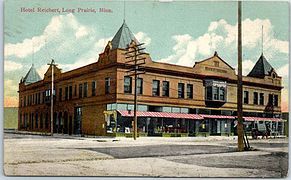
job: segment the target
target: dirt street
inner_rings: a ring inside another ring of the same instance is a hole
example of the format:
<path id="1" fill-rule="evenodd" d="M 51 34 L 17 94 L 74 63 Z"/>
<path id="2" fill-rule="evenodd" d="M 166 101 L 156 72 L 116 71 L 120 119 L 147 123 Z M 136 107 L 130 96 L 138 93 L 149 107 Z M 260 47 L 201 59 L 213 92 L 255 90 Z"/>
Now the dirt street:
<path id="1" fill-rule="evenodd" d="M 74 137 L 58 135 L 51 137 L 47 136 L 27 135 L 5 133 L 4 138 L 4 170 L 6 175 L 11 176 L 19 175 L 22 176 L 139 176 L 162 177 L 279 177 L 286 177 L 288 169 L 288 138 L 250 140 L 251 146 L 257 149 L 256 151 L 236 152 L 236 137 L 196 137 L 174 138 L 149 137 L 139 138 L 135 141 L 129 138 L 94 138 Z"/>

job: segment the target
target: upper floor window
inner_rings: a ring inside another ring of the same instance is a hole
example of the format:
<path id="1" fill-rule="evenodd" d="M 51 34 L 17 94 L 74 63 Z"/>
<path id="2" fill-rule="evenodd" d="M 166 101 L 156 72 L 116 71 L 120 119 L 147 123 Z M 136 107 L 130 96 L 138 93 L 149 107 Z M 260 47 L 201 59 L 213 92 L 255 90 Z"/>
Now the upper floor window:
<path id="1" fill-rule="evenodd" d="M 244 97 L 243 95 L 244 104 L 249 104 L 249 92 L 248 91 L 244 91 L 244 95 L 243 93 Z"/>
<path id="2" fill-rule="evenodd" d="M 41 102 L 41 93 L 38 93 L 38 104 L 42 103 Z"/>
<path id="3" fill-rule="evenodd" d="M 191 84 L 187 84 L 187 98 L 188 98 L 192 99 L 193 97 L 193 85 Z"/>
<path id="4" fill-rule="evenodd" d="M 109 94 L 110 92 L 110 77 L 106 77 L 108 78 L 105 78 L 105 94 Z"/>
<path id="5" fill-rule="evenodd" d="M 205 88 L 206 88 L 205 92 L 206 100 L 211 101 L 226 101 L 226 82 L 224 81 L 209 80 L 205 80 Z"/>
<path id="6" fill-rule="evenodd" d="M 128 76 L 125 76 L 124 79 L 124 93 L 132 93 L 132 78 Z"/>
<path id="7" fill-rule="evenodd" d="M 77 85 L 75 85 L 74 92 L 74 96 L 77 96 Z"/>
<path id="8" fill-rule="evenodd" d="M 143 94 L 143 79 L 142 78 L 138 78 L 137 81 L 137 92 L 138 96 L 139 94 Z"/>
<path id="9" fill-rule="evenodd" d="M 82 97 L 87 97 L 88 93 L 88 83 L 86 81 L 84 84 L 84 96 Z"/>
<path id="10" fill-rule="evenodd" d="M 158 80 L 153 80 L 152 89 L 152 95 L 155 96 L 159 96 L 160 94 L 160 81 Z"/>
<path id="11" fill-rule="evenodd" d="M 92 96 L 96 96 L 96 81 L 92 81 Z"/>
<path id="12" fill-rule="evenodd" d="M 268 104 L 273 105 L 273 94 L 269 94 L 269 97 Z"/>
<path id="13" fill-rule="evenodd" d="M 45 103 L 46 92 L 44 90 L 42 94 L 44 95 L 42 97 L 43 101 L 41 102 Z"/>
<path id="14" fill-rule="evenodd" d="M 220 87 L 219 93 L 220 95 L 220 100 L 225 101 L 225 96 L 226 98 L 225 92 L 225 88 L 224 87 Z"/>
<path id="15" fill-rule="evenodd" d="M 162 96 L 169 97 L 169 82 L 167 81 L 163 81 L 162 94 Z"/>
<path id="16" fill-rule="evenodd" d="M 253 95 L 253 104 L 258 105 L 258 92 L 254 92 Z"/>
<path id="17" fill-rule="evenodd" d="M 213 96 L 214 100 L 219 100 L 219 87 L 217 86 L 213 86 L 212 90 L 213 92 Z"/>
<path id="18" fill-rule="evenodd" d="M 62 101 L 62 88 L 59 88 L 59 101 Z"/>
<path id="19" fill-rule="evenodd" d="M 260 105 L 264 105 L 264 93 L 260 93 L 260 97 L 259 101 Z"/>
<path id="20" fill-rule="evenodd" d="M 72 86 L 69 86 L 69 99 L 72 99 Z"/>
<path id="21" fill-rule="evenodd" d="M 268 103 L 269 105 L 278 106 L 278 95 L 270 94 L 269 95 L 269 102 Z"/>
<path id="22" fill-rule="evenodd" d="M 278 95 L 274 95 L 274 106 L 278 107 Z"/>
<path id="23" fill-rule="evenodd" d="M 81 84 L 79 84 L 79 98 L 82 98 L 83 90 L 83 85 Z"/>
<path id="24" fill-rule="evenodd" d="M 35 94 L 32 94 L 32 105 L 36 103 L 34 101 L 35 99 Z"/>
<path id="25" fill-rule="evenodd" d="M 68 100 L 68 87 L 69 86 L 65 87 L 65 100 Z"/>
<path id="26" fill-rule="evenodd" d="M 184 98 L 184 83 L 178 83 L 178 98 Z"/>
<path id="27" fill-rule="evenodd" d="M 50 89 L 49 89 L 45 91 L 45 95 L 48 96 L 50 96 L 50 91 L 51 93 Z"/>

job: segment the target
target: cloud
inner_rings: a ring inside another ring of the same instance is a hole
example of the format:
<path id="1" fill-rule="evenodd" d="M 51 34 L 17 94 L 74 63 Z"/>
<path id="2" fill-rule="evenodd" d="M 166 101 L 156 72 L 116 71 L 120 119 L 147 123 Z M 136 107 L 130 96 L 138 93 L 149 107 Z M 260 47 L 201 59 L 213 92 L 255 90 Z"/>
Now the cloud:
<path id="1" fill-rule="evenodd" d="M 75 32 L 76 39 L 78 39 L 82 37 L 87 36 L 89 34 L 89 30 L 83 26 L 82 26 L 78 28 L 76 34 Z"/>
<path id="2" fill-rule="evenodd" d="M 40 50 L 45 44 L 46 37 L 43 35 L 39 36 L 32 37 L 31 39 L 24 39 L 21 43 L 11 44 L 12 43 L 5 44 L 4 51 L 4 56 L 7 57 L 13 55 L 20 58 L 23 58 L 27 56 Z"/>
<path id="3" fill-rule="evenodd" d="M 18 70 L 22 68 L 23 66 L 22 64 L 14 62 L 15 61 L 5 60 L 4 61 L 4 71 L 7 72 Z"/>
<path id="4" fill-rule="evenodd" d="M 149 46 L 150 42 L 151 44 L 151 39 L 146 33 L 142 32 L 139 32 L 133 35 L 137 38 L 136 39 L 141 43 L 145 43 L 144 44 L 145 47 Z"/>
<path id="5" fill-rule="evenodd" d="M 247 74 L 251 71 L 255 64 L 253 61 L 248 59 L 249 60 L 243 60 L 242 63 L 242 75 L 244 76 L 249 75 Z M 236 64 L 235 69 L 236 74 L 238 70 L 238 66 Z"/>
<path id="6" fill-rule="evenodd" d="M 78 68 L 98 61 L 98 53 L 104 52 L 103 51 L 108 42 L 109 41 L 113 38 L 111 37 L 107 38 L 102 38 L 97 41 L 91 48 L 92 49 L 86 50 L 88 51 L 81 56 L 83 57 L 81 57 L 74 62 L 72 63 L 65 63 L 58 65 L 65 71 L 66 71 Z"/>
<path id="7" fill-rule="evenodd" d="M 234 65 L 236 64 L 237 40 L 237 24 L 232 25 L 223 19 L 221 20 L 212 22 L 209 24 L 208 31 L 202 35 L 194 39 L 190 34 L 175 35 L 171 38 L 175 41 L 175 45 L 173 48 L 173 53 L 167 57 L 157 60 L 161 62 L 165 62 L 187 66 L 193 66 L 195 60 L 199 58 L 206 58 L 212 55 L 214 51 L 218 51 L 222 55 L 228 56 L 230 60 L 230 64 Z M 265 20 L 257 19 L 253 20 L 249 19 L 245 19 L 242 23 L 242 31 L 243 39 L 242 43 L 244 52 L 257 51 L 261 51 L 262 47 L 262 24 L 264 29 L 263 37 L 264 41 L 264 52 L 265 56 L 271 59 L 277 54 L 280 53 L 287 54 L 289 49 L 289 42 L 277 39 L 274 35 L 274 28 L 271 23 L 270 19 L 263 19 Z M 249 64 L 247 65 L 252 65 L 250 60 L 249 60 L 244 62 Z"/>
<path id="8" fill-rule="evenodd" d="M 24 58 L 28 56 L 41 50 L 45 45 L 51 43 L 55 43 L 59 38 L 59 40 L 63 40 L 66 34 L 70 33 L 72 30 L 76 41 L 77 40 L 81 38 L 87 36 L 94 31 L 90 28 L 85 26 L 79 23 L 76 18 L 73 14 L 66 14 L 68 15 L 64 15 L 54 16 L 44 30 L 42 35 L 31 37 L 33 38 L 28 38 L 23 40 L 22 42 L 13 44 L 14 43 L 9 43 L 5 44 L 4 51 L 4 56 L 6 57 L 11 56 L 15 56 L 19 58 Z M 68 41 L 62 41 L 63 43 L 61 44 L 66 44 L 64 43 Z"/>
<path id="9" fill-rule="evenodd" d="M 249 60 L 244 60 L 242 63 L 242 74 L 245 76 L 251 71 L 255 64 L 253 61 Z"/>
<path id="10" fill-rule="evenodd" d="M 280 76 L 284 78 L 288 78 L 289 74 L 289 64 L 286 64 L 281 67 L 276 71 L 278 74 Z"/>

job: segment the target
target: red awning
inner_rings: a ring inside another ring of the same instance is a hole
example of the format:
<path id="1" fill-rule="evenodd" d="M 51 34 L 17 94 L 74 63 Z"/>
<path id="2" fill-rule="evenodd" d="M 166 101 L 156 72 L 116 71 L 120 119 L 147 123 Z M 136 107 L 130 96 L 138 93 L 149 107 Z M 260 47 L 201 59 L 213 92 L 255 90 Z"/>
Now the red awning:
<path id="1" fill-rule="evenodd" d="M 200 120 L 204 118 L 197 114 L 175 113 L 161 112 L 145 112 L 137 111 L 137 117 L 155 117 L 170 118 L 187 119 L 193 119 Z M 118 110 L 118 112 L 122 115 L 120 116 L 129 117 L 133 117 L 134 113 L 132 110 L 129 115 L 129 111 L 124 111 Z"/>
<path id="2" fill-rule="evenodd" d="M 198 114 L 204 118 L 215 119 L 234 119 L 237 117 L 233 116 L 221 115 L 212 115 Z"/>
<path id="3" fill-rule="evenodd" d="M 270 118 L 256 117 L 244 117 L 244 120 L 247 121 L 275 121 L 273 122 L 281 121 L 285 121 L 285 120 L 278 118 Z"/>
<path id="4" fill-rule="evenodd" d="M 197 114 L 178 113 L 160 112 L 147 112 L 137 111 L 137 117 L 151 117 L 168 118 L 187 119 L 203 120 L 204 119 L 236 119 L 236 116 L 217 115 L 213 115 Z M 245 121 L 272 121 L 276 122 L 287 121 L 279 118 L 272 118 L 254 117 L 243 117 Z M 124 117 L 132 117 L 134 116 L 134 112 L 132 110 L 129 114 L 129 111 L 120 110 L 116 110 Z"/>

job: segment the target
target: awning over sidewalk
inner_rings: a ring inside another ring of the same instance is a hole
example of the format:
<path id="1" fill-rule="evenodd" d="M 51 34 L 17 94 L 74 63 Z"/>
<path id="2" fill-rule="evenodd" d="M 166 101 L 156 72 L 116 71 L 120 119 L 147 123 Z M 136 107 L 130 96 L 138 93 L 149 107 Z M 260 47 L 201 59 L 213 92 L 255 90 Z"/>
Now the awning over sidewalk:
<path id="1" fill-rule="evenodd" d="M 169 118 L 186 119 L 194 119 L 199 120 L 204 118 L 197 114 L 175 113 L 161 112 L 145 112 L 137 111 L 137 117 L 152 117 Z M 120 116 L 127 117 L 132 117 L 134 116 L 134 112 L 132 110 L 129 114 L 129 111 L 124 111 L 118 110 L 118 112 L 122 115 Z"/>
<path id="2" fill-rule="evenodd" d="M 234 116 L 220 115 L 212 115 L 198 114 L 202 117 L 205 118 L 209 119 L 207 118 L 212 119 L 233 119 L 237 118 Z"/>
<path id="3" fill-rule="evenodd" d="M 243 117 L 245 121 L 269 121 L 278 122 L 287 121 L 279 118 L 270 118 L 256 117 Z"/>
<path id="4" fill-rule="evenodd" d="M 233 120 L 237 118 L 236 116 L 216 115 L 196 114 L 179 113 L 159 112 L 147 112 L 137 111 L 137 117 L 148 117 L 167 118 L 186 119 L 202 120 L 205 119 L 233 119 Z M 267 121 L 280 122 L 287 121 L 280 118 L 273 118 L 253 117 L 243 117 L 245 121 Z M 132 111 L 116 110 L 124 117 L 132 117 L 134 116 L 134 112 Z"/>

